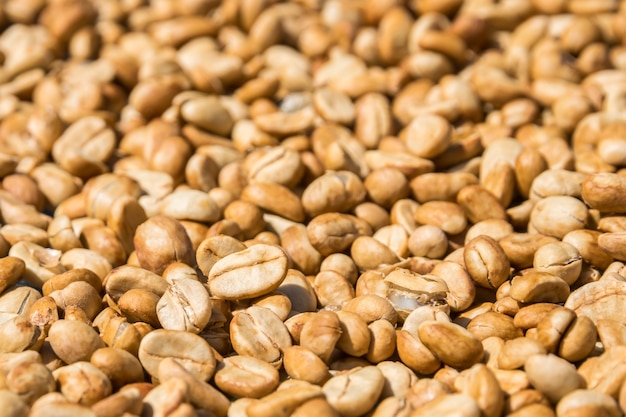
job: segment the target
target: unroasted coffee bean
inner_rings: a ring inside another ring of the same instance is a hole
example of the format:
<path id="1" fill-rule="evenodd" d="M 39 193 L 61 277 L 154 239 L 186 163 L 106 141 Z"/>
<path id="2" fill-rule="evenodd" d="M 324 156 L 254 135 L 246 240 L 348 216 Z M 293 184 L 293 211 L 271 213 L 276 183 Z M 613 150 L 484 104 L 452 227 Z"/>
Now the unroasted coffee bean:
<path id="1" fill-rule="evenodd" d="M 191 279 L 175 279 L 170 285 L 167 291 L 165 292 L 156 305 L 156 312 L 159 322 L 163 328 L 171 330 L 182 330 L 198 334 L 208 323 L 211 317 L 211 307 L 208 290 L 199 281 Z"/>
<path id="2" fill-rule="evenodd" d="M 179 222 L 170 217 L 162 216 L 156 216 L 149 219 L 138 227 L 134 239 L 134 244 L 139 262 L 145 269 L 161 274 L 168 265 L 174 262 L 183 262 L 191 265 L 193 262 L 193 249 L 189 238 L 184 229 Z M 173 246 L 167 242 L 174 242 Z"/>
<path id="3" fill-rule="evenodd" d="M 110 347 L 104 347 L 94 351 L 89 360 L 91 364 L 97 367 L 105 373 L 110 380 L 114 390 L 116 390 L 127 384 L 144 381 L 143 369 L 137 357 L 124 350 Z"/>
<path id="4" fill-rule="evenodd" d="M 186 332 L 173 330 L 157 329 L 147 334 L 141 341 L 139 348 L 138 357 L 145 370 L 152 376 L 158 376 L 158 369 L 159 365 L 165 358 L 169 357 L 173 358 L 192 374 L 202 380 L 206 380 L 213 376 L 216 366 L 214 354 L 209 344 L 199 336 Z"/>
<path id="5" fill-rule="evenodd" d="M 324 362 L 318 355 L 311 350 L 299 345 L 294 345 L 284 350 L 283 366 L 288 375 L 293 379 L 302 380 L 318 385 L 325 383 L 331 376 L 328 366 Z"/>
<path id="6" fill-rule="evenodd" d="M 283 250 L 275 246 L 263 244 L 258 244 L 246 249 L 227 256 L 216 262 L 211 269 L 208 277 L 210 290 L 212 295 L 234 300 L 258 297 L 274 290 L 278 287 L 287 274 L 287 258 Z"/>
<path id="7" fill-rule="evenodd" d="M 307 233 L 309 240 L 314 248 L 324 256 L 327 256 L 333 253 L 341 252 L 350 246 L 357 237 L 359 233 L 356 225 L 352 218 L 347 215 L 336 213 L 326 213 L 315 217 L 311 220 L 307 226 Z"/>
<path id="8" fill-rule="evenodd" d="M 343 415 L 355 417 L 367 412 L 372 408 L 380 395 L 384 386 L 384 379 L 383 375 L 377 367 L 371 366 L 366 366 L 334 377 L 328 380 L 323 386 L 323 390 L 330 405 Z"/>
<path id="9" fill-rule="evenodd" d="M 252 306 L 247 309 L 236 314 L 230 324 L 231 342 L 235 351 L 241 355 L 245 355 L 252 356 L 276 366 L 280 366 L 282 358 L 282 351 L 292 344 L 290 335 L 285 325 L 278 316 L 268 309 L 263 307 Z"/>
<path id="10" fill-rule="evenodd" d="M 419 336 L 421 341 L 443 362 L 455 368 L 467 368 L 480 361 L 484 352 L 483 347 L 479 340 L 467 330 L 455 324 L 436 321 L 426 321 L 419 326 Z M 443 344 L 439 342 L 437 342 L 443 339 L 450 342 Z"/>
<path id="11" fill-rule="evenodd" d="M 64 366 L 54 371 L 53 374 L 60 387 L 60 391 L 64 394 L 67 399 L 73 402 L 88 406 L 92 405 L 113 393 L 111 383 L 107 376 L 100 370 L 89 362 L 79 361 L 70 365 Z"/>
<path id="12" fill-rule="evenodd" d="M 224 359 L 218 366 L 214 377 L 216 385 L 223 391 L 229 395 L 239 397 L 260 398 L 274 391 L 279 382 L 279 378 L 278 371 L 272 366 L 266 362 L 253 357 L 236 355 Z"/>
<path id="13" fill-rule="evenodd" d="M 104 347 L 104 343 L 95 330 L 90 326 L 84 323 L 78 321 L 64 320 L 59 320 L 52 325 L 49 332 L 49 340 L 52 348 L 57 356 L 67 363 L 70 364 L 80 361 L 88 361 L 91 356 L 96 350 Z"/>
<path id="14" fill-rule="evenodd" d="M 305 323 L 300 334 L 300 345 L 310 350 L 320 357 L 324 362 L 328 362 L 335 347 L 341 336 L 342 332 L 339 318 L 337 314 L 331 311 L 320 311 Z"/>
<path id="15" fill-rule="evenodd" d="M 464 253 L 465 266 L 473 280 L 480 286 L 487 288 L 497 289 L 502 283 L 508 279 L 510 271 L 510 263 L 506 254 L 497 241 L 490 237 L 486 236 L 479 236 L 468 243 L 465 248 Z"/>
<path id="16" fill-rule="evenodd" d="M 557 403 L 562 397 L 575 390 L 583 387 L 585 383 L 582 377 L 576 372 L 576 368 L 565 360 L 551 354 L 547 355 L 537 354 L 528 358 L 524 366 L 525 371 L 527 374 L 531 384 L 545 395 L 553 403 Z M 552 378 L 546 378 L 545 373 L 549 368 Z"/>

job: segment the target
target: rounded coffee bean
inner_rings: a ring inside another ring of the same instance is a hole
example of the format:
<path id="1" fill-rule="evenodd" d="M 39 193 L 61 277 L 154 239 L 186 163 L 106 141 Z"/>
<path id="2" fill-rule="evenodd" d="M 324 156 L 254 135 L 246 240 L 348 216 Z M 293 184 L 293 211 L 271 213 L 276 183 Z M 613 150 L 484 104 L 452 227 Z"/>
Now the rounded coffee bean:
<path id="1" fill-rule="evenodd" d="M 139 346 L 138 357 L 145 370 L 151 375 L 157 378 L 159 364 L 167 357 L 172 357 L 186 369 L 201 380 L 207 380 L 213 376 L 216 365 L 216 360 L 211 346 L 201 337 L 188 332 L 172 330 L 158 329 L 147 334 L 141 341 Z"/>
<path id="2" fill-rule="evenodd" d="M 288 266 L 288 260 L 283 250 L 276 246 L 264 244 L 256 244 L 246 249 L 227 256 L 217 261 L 211 270 L 208 277 L 211 295 L 231 300 L 255 298 L 273 291 L 279 286 L 287 274 Z"/>

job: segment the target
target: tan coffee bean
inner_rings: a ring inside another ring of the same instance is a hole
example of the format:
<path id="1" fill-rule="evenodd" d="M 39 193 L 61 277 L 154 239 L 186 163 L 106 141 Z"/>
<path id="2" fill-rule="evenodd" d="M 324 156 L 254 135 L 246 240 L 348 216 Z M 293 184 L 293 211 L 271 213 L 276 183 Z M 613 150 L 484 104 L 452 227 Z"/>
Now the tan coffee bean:
<path id="1" fill-rule="evenodd" d="M 476 364 L 469 369 L 461 372 L 455 383 L 461 393 L 468 395 L 476 401 L 483 414 L 489 416 L 497 416 L 501 415 L 504 407 L 504 394 L 500 387 L 498 380 L 488 366 L 481 364 Z"/>
<path id="2" fill-rule="evenodd" d="M 161 277 L 153 272 L 135 266 L 126 265 L 111 271 L 104 279 L 104 287 L 106 292 L 113 300 L 118 301 L 122 295 L 132 289 L 139 289 L 149 291 L 160 297 L 168 289 L 168 283 Z"/>
<path id="3" fill-rule="evenodd" d="M 368 327 L 370 334 L 370 342 L 366 356 L 366 359 L 372 363 L 378 363 L 387 359 L 392 356 L 396 349 L 396 335 L 394 327 L 387 320 L 381 319 L 370 323 Z"/>
<path id="4" fill-rule="evenodd" d="M 322 259 L 321 255 L 311 244 L 308 238 L 306 225 L 301 224 L 295 224 L 286 229 L 281 236 L 281 244 L 287 254 L 296 268 L 306 274 L 314 274 L 319 270 Z"/>
<path id="5" fill-rule="evenodd" d="M 111 383 L 107 376 L 99 369 L 90 363 L 82 361 L 78 361 L 70 365 L 64 366 L 52 372 L 60 387 L 60 391 L 66 398 L 72 402 L 88 406 L 92 405 L 113 393 Z"/>
<path id="6" fill-rule="evenodd" d="M 289 299 L 291 301 L 292 311 L 296 312 L 315 311 L 317 304 L 317 299 L 312 285 L 301 272 L 293 269 L 289 269 L 285 278 L 276 291 L 286 295 Z"/>
<path id="7" fill-rule="evenodd" d="M 479 340 L 467 330 L 455 324 L 436 321 L 426 321 L 419 326 L 419 336 L 421 341 L 443 362 L 453 367 L 460 368 L 467 368 L 480 361 L 484 352 L 483 347 Z M 451 342 L 444 344 L 441 343 L 442 338 Z"/>
<path id="8" fill-rule="evenodd" d="M 426 158 L 432 158 L 437 156 L 446 150 L 452 139 L 452 131 L 449 123 L 444 117 L 433 115 L 423 115 L 416 118 L 408 125 L 404 131 L 400 133 L 400 137 L 406 144 L 411 153 L 419 157 Z"/>
<path id="9" fill-rule="evenodd" d="M 356 224 L 350 216 L 339 213 L 327 213 L 314 217 L 307 226 L 307 233 L 309 240 L 314 248 L 323 256 L 327 256 L 333 253 L 341 252 L 351 245 L 358 236 L 358 232 Z"/>
<path id="10" fill-rule="evenodd" d="M 432 225 L 439 227 L 445 232 L 452 235 L 461 233 L 467 227 L 467 220 L 461 207 L 457 204 L 451 202 L 439 201 L 429 201 L 418 207 L 414 214 L 414 218 L 419 224 Z"/>
<path id="11" fill-rule="evenodd" d="M 21 278 L 35 287 L 40 288 L 45 281 L 60 273 L 65 272 L 66 268 L 61 264 L 61 252 L 56 250 L 42 247 L 33 243 L 25 242 L 20 242 L 10 247 L 9 256 L 21 259 L 25 262 L 25 268 L 22 274 Z"/>
<path id="12" fill-rule="evenodd" d="M 266 308 L 270 310 L 279 317 L 282 321 L 286 320 L 289 316 L 292 309 L 292 305 L 290 299 L 285 295 L 276 291 L 252 300 L 252 305 Z"/>
<path id="13" fill-rule="evenodd" d="M 516 337 L 518 338 L 507 340 L 504 344 L 497 358 L 497 364 L 502 369 L 516 369 L 521 368 L 529 357 L 535 354 L 547 354 L 546 348 L 539 341 L 526 337 Z"/>
<path id="14" fill-rule="evenodd" d="M 369 236 L 360 236 L 353 241 L 351 248 L 351 256 L 359 269 L 361 270 L 376 269 L 382 265 L 391 265 L 399 261 L 398 256 L 388 247 L 374 238 Z"/>
<path id="15" fill-rule="evenodd" d="M 282 351 L 291 345 L 291 338 L 285 325 L 275 313 L 265 307 L 252 306 L 243 311 L 236 313 L 230 324 L 230 337 L 233 348 L 238 354 L 251 356 L 276 366 L 280 366 L 282 358 Z"/>
<path id="16" fill-rule="evenodd" d="M 493 194 L 486 189 L 479 185 L 474 184 L 463 187 L 458 193 L 456 201 L 460 205 L 469 221 L 473 223 L 477 223 L 484 220 L 493 219 L 501 219 L 505 220 L 507 217 L 504 208 Z"/>
<path id="17" fill-rule="evenodd" d="M 102 289 L 102 282 L 96 274 L 90 270 L 83 268 L 76 268 L 57 275 L 43 284 L 42 291 L 44 296 L 49 295 L 54 291 L 61 290 L 68 286 L 70 283 L 78 281 L 84 281 L 91 285 L 99 294 Z"/>
<path id="18" fill-rule="evenodd" d="M 31 405 L 39 398 L 47 393 L 52 392 L 56 389 L 56 384 L 52 374 L 48 368 L 41 363 L 32 362 L 34 363 L 20 363 L 11 368 L 6 377 L 6 382 L 11 391 L 16 392 L 26 404 Z"/>
<path id="19" fill-rule="evenodd" d="M 626 207 L 623 206 L 624 197 L 624 193 L 626 189 L 626 183 L 624 178 L 616 174 L 608 173 L 600 173 L 588 176 L 582 183 L 582 196 L 584 200 L 590 207 L 595 208 L 603 212 L 614 212 L 621 213 L 626 211 Z M 608 195 L 614 196 L 607 200 Z"/>
<path id="20" fill-rule="evenodd" d="M 465 248 L 464 255 L 465 266 L 475 283 L 483 287 L 496 289 L 509 278 L 510 266 L 509 259 L 500 244 L 492 238 L 487 236 L 479 236 L 468 243 Z"/>
<path id="21" fill-rule="evenodd" d="M 584 389 L 579 389 L 569 393 L 562 398 L 557 405 L 556 409 L 557 415 L 566 415 L 577 412 L 577 410 L 583 410 L 590 413 L 602 413 L 611 416 L 619 416 L 621 412 L 614 398 L 606 394 Z"/>
<path id="22" fill-rule="evenodd" d="M 119 391 L 104 399 L 103 399 L 92 405 L 91 409 L 99 416 L 119 415 L 127 412 L 132 413 L 139 413 L 143 407 L 142 398 L 139 389 L 135 388 L 129 388 L 122 391 Z"/>
<path id="23" fill-rule="evenodd" d="M 216 367 L 214 354 L 209 344 L 202 338 L 194 334 L 181 331 L 158 329 L 149 333 L 142 339 L 139 346 L 138 357 L 144 369 L 152 376 L 158 376 L 158 368 L 160 364 L 165 358 L 169 357 L 173 358 L 193 375 L 202 380 L 208 380 L 214 373 Z"/>
<path id="24" fill-rule="evenodd" d="M 475 400 L 471 397 L 465 394 L 450 394 L 440 396 L 425 404 L 417 408 L 413 411 L 412 416 L 419 417 L 431 415 L 446 415 L 454 413 L 464 417 L 477 417 L 481 415 L 481 411 Z"/>
<path id="25" fill-rule="evenodd" d="M 29 408 L 27 404 L 16 394 L 8 390 L 0 390 L 0 404 L 2 408 L 8 417 L 18 417 L 27 416 L 29 413 Z"/>
<path id="26" fill-rule="evenodd" d="M 62 310 L 67 310 L 68 307 L 73 306 L 80 308 L 84 311 L 88 319 L 93 319 L 101 309 L 102 304 L 100 295 L 93 286 L 86 282 L 82 281 L 77 281 L 71 283 L 64 288 L 50 293 L 50 297 L 54 299 L 58 307 Z"/>
<path id="27" fill-rule="evenodd" d="M 512 266 L 518 268 L 527 268 L 532 266 L 534 255 L 539 247 L 541 247 L 549 243 L 556 242 L 556 238 L 545 236 L 539 234 L 517 233 L 512 233 L 499 240 L 498 242 L 504 251 Z"/>
<path id="28" fill-rule="evenodd" d="M 144 268 L 159 274 L 171 263 L 176 262 L 183 262 L 190 265 L 193 264 L 193 250 L 191 242 L 183 227 L 174 218 L 163 216 L 156 216 L 149 219 L 138 227 L 134 239 L 134 244 L 139 262 Z M 175 242 L 174 246 L 163 242 Z"/>
<path id="29" fill-rule="evenodd" d="M 414 372 L 404 365 L 398 362 L 390 361 L 384 361 L 377 364 L 377 368 L 381 371 L 385 380 L 382 392 L 380 398 L 397 397 L 405 397 L 413 384 L 417 382 L 417 377 Z"/>
<path id="30" fill-rule="evenodd" d="M 32 288 L 26 287 L 14 286 L 3 293 L 0 297 L 0 310 L 1 312 L 15 315 L 26 316 L 32 307 L 41 297 L 38 291 Z"/>
<path id="31" fill-rule="evenodd" d="M 232 396 L 241 397 L 260 398 L 274 391 L 279 381 L 278 371 L 274 367 L 263 361 L 253 357 L 241 356 L 237 355 L 226 358 L 218 365 L 214 378 L 217 386 L 225 393 Z"/>
<path id="32" fill-rule="evenodd" d="M 233 126 L 233 121 L 229 112 L 225 109 L 216 96 L 207 96 L 187 101 L 181 106 L 181 115 L 185 120 L 211 132 L 221 136 L 225 136 L 229 134 Z"/>
<path id="33" fill-rule="evenodd" d="M 456 201 L 457 193 L 464 187 L 468 185 L 476 184 L 478 180 L 474 174 L 461 172 L 445 173 L 438 173 L 426 173 L 415 177 L 410 183 L 411 189 L 415 198 L 418 202 L 423 203 L 430 201 Z"/>
<path id="34" fill-rule="evenodd" d="M 208 292 L 203 284 L 196 280 L 190 279 L 177 279 L 171 283 L 168 289 L 159 300 L 156 306 L 156 314 L 159 322 L 163 328 L 171 330 L 182 330 L 198 334 L 208 323 L 211 317 L 211 307 Z"/>
<path id="35" fill-rule="evenodd" d="M 596 321 L 598 336 L 605 349 L 610 349 L 611 347 L 625 344 L 626 328 L 621 322 L 613 319 L 601 319 Z"/>
<path id="36" fill-rule="evenodd" d="M 583 387 L 585 383 L 581 376 L 576 372 L 576 368 L 571 364 L 565 360 L 551 354 L 545 355 L 537 354 L 529 357 L 524 365 L 524 369 L 527 374 L 531 384 L 538 390 L 542 392 L 552 403 L 556 403 L 567 394 L 579 388 Z M 551 378 L 546 378 L 545 373 L 548 368 L 550 370 Z"/>
<path id="37" fill-rule="evenodd" d="M 341 336 L 342 332 L 339 318 L 337 314 L 331 311 L 326 311 L 322 310 L 317 313 L 304 324 L 300 336 L 300 345 L 310 350 L 320 357 L 324 362 L 328 363 L 333 350 Z"/>
<path id="38" fill-rule="evenodd" d="M 51 324 L 59 320 L 59 314 L 56 302 L 52 297 L 46 296 L 39 299 L 34 303 L 33 303 L 28 312 L 28 320 L 34 325 L 43 328 L 46 333 L 48 333 Z"/>
<path id="39" fill-rule="evenodd" d="M 323 385 L 323 391 L 330 405 L 334 408 L 342 415 L 355 417 L 363 414 L 372 409 L 381 394 L 384 384 L 384 378 L 382 373 L 377 367 L 371 366 L 367 366 L 362 368 L 358 368 L 350 372 L 332 377 Z M 342 386 L 344 389 L 337 389 Z"/>
<path id="40" fill-rule="evenodd" d="M 196 260 L 199 268 L 204 275 L 208 277 L 212 268 L 218 260 L 219 260 L 230 254 L 244 250 L 246 248 L 244 244 L 238 240 L 230 236 L 224 235 L 219 235 L 206 238 L 206 239 L 201 242 L 196 251 Z"/>
<path id="41" fill-rule="evenodd" d="M 313 104 L 318 114 L 327 121 L 346 125 L 350 125 L 353 121 L 355 116 L 355 111 L 353 103 L 348 96 L 338 91 L 333 90 L 329 88 L 322 88 L 316 90 L 313 95 Z"/>
<path id="42" fill-rule="evenodd" d="M 303 380 L 316 385 L 321 385 L 327 381 L 331 376 L 327 365 L 313 351 L 301 346 L 295 345 L 285 349 L 283 362 L 286 372 L 292 379 Z"/>
<path id="43" fill-rule="evenodd" d="M 25 264 L 22 259 L 10 256 L 7 256 L 0 259 L 0 293 L 4 291 L 7 288 L 13 285 L 18 282 L 21 276 L 25 269 Z"/>
<path id="44" fill-rule="evenodd" d="M 320 266 L 320 271 L 333 271 L 337 272 L 343 276 L 352 284 L 356 284 L 358 277 L 358 269 L 353 259 L 346 255 L 341 253 L 336 253 L 328 256 L 323 260 Z"/>
<path id="45" fill-rule="evenodd" d="M 356 206 L 352 211 L 357 218 L 364 220 L 371 226 L 374 231 L 376 231 L 386 226 L 390 225 L 390 215 L 384 208 L 374 203 L 366 201 Z"/>
<path id="46" fill-rule="evenodd" d="M 212 295 L 228 299 L 241 299 L 257 297 L 269 293 L 277 288 L 285 277 L 287 272 L 287 257 L 281 248 L 264 244 L 258 244 L 246 249 L 229 255 L 216 262 L 209 274 L 209 288 Z"/>
<path id="47" fill-rule="evenodd" d="M 611 279 L 589 283 L 573 291 L 567 299 L 564 306 L 575 311 L 578 315 L 584 315 L 590 318 L 595 322 L 601 319 L 608 318 L 615 318 L 614 313 L 619 307 L 623 301 L 623 292 L 626 287 L 624 282 Z"/>
<path id="48" fill-rule="evenodd" d="M 369 295 L 363 295 L 356 297 L 344 304 L 342 310 L 353 312 L 360 316 L 369 324 L 377 320 L 382 319 L 389 321 L 392 325 L 396 324 L 398 316 L 396 311 L 387 299 L 377 295 L 371 294 Z"/>
<path id="49" fill-rule="evenodd" d="M 531 213 L 530 222 L 537 231 L 542 234 L 559 238 L 563 238 L 570 231 L 582 229 L 586 226 L 588 210 L 584 203 L 575 198 L 567 196 L 551 196 L 540 200 L 536 203 Z"/>
<path id="50" fill-rule="evenodd" d="M 303 207 L 303 203 L 293 192 L 283 185 L 273 183 L 261 182 L 254 182 L 242 188 L 241 199 L 253 203 L 262 209 L 274 214 L 278 215 L 297 222 L 302 222 L 305 218 L 305 212 Z"/>
<path id="51" fill-rule="evenodd" d="M 623 248 L 626 235 L 626 233 L 622 232 L 616 233 L 604 233 L 598 237 L 598 246 L 608 254 L 617 260 L 626 260 L 626 253 Z"/>
<path id="52" fill-rule="evenodd" d="M 582 259 L 577 249 L 573 246 L 565 242 L 559 242 L 545 245 L 537 249 L 534 256 L 533 265 L 536 271 L 547 272 L 557 276 L 564 280 L 567 284 L 572 285 L 578 278 L 582 269 Z"/>
<path id="53" fill-rule="evenodd" d="M 452 393 L 452 388 L 439 380 L 431 378 L 420 378 L 416 383 L 412 385 L 407 395 L 407 400 L 411 407 L 416 409 L 436 398 Z"/>
<path id="54" fill-rule="evenodd" d="M 52 324 L 49 333 L 49 340 L 52 348 L 57 356 L 59 356 L 65 363 L 71 364 L 80 361 L 88 361 L 91 356 L 96 350 L 104 347 L 104 343 L 97 333 L 92 327 L 80 321 L 60 320 Z"/>
<path id="55" fill-rule="evenodd" d="M 71 124 L 55 142 L 52 151 L 54 160 L 71 174 L 84 178 L 88 178 L 108 171 L 104 164 L 112 155 L 115 145 L 115 134 L 106 124 L 105 120 L 95 117 L 85 117 Z"/>
<path id="56" fill-rule="evenodd" d="M 405 228 L 406 232 L 410 234 L 418 227 L 414 214 L 420 205 L 415 201 L 410 199 L 402 199 L 395 203 L 390 210 L 390 220 L 393 225 L 397 224 Z"/>
<path id="57" fill-rule="evenodd" d="M 211 223 L 220 219 L 220 210 L 209 194 L 199 190 L 176 190 L 163 198 L 159 203 L 158 210 L 161 215 L 170 217 L 179 220 L 186 220 Z"/>
<path id="58" fill-rule="evenodd" d="M 278 417 L 286 417 L 291 415 L 294 410 L 311 399 L 323 397 L 324 393 L 320 387 L 308 384 L 305 386 L 296 386 L 276 391 L 264 397 L 258 401 L 251 403 L 246 409 L 247 415 L 251 417 L 262 417 L 270 415 L 274 415 Z"/>
<path id="59" fill-rule="evenodd" d="M 512 298 L 523 303 L 550 302 L 562 302 L 568 298 L 570 291 L 569 287 L 565 281 L 558 277 L 545 272 L 533 271 L 528 272 L 528 273 L 514 277 L 511 281 L 511 287 L 510 294 Z"/>
<path id="60" fill-rule="evenodd" d="M 148 290 L 136 288 L 129 290 L 122 295 L 117 302 L 117 306 L 124 317 L 131 323 L 144 322 L 156 327 L 160 327 L 160 323 L 157 314 L 157 304 L 159 301 L 159 296 Z"/>
<path id="61" fill-rule="evenodd" d="M 452 311 L 464 311 L 473 303 L 476 293 L 475 285 L 466 269 L 457 263 L 446 261 L 436 264 L 430 273 L 444 280 L 447 286 L 449 291 L 446 296 L 446 300 Z"/>
<path id="62" fill-rule="evenodd" d="M 339 349 L 348 354 L 357 357 L 362 356 L 368 352 L 370 344 L 371 338 L 367 323 L 355 313 L 344 311 L 338 311 L 337 315 L 339 319 L 339 323 L 341 328 L 341 335 L 336 345 Z"/>
<path id="63" fill-rule="evenodd" d="M 200 376 L 196 375 L 182 364 L 176 359 L 169 357 L 165 357 L 158 366 L 158 377 L 160 381 L 183 381 L 187 387 L 188 398 L 192 404 L 199 408 L 215 413 L 216 416 L 225 417 L 230 404 L 228 398 L 211 385 L 205 382 Z M 127 386 L 134 386 L 132 384 Z"/>
<path id="64" fill-rule="evenodd" d="M 395 168 L 401 171 L 407 178 L 411 179 L 421 174 L 429 173 L 434 171 L 434 163 L 430 160 L 413 155 L 400 152 L 376 150 L 370 150 L 365 152 L 365 161 L 370 169 L 373 170 L 384 168 Z"/>
<path id="65" fill-rule="evenodd" d="M 304 191 L 302 195 L 302 204 L 307 213 L 311 216 L 314 217 L 324 213 L 335 212 L 346 212 L 348 211 L 363 201 L 366 195 L 366 187 L 361 179 L 355 174 L 349 171 L 338 171 L 325 174 L 311 182 Z"/>
<path id="66" fill-rule="evenodd" d="M 90 363 L 97 367 L 107 375 L 110 380 L 114 390 L 117 390 L 125 385 L 137 382 L 143 382 L 144 378 L 143 369 L 138 359 L 128 352 L 121 349 L 107 347 L 103 347 L 93 352 L 90 359 Z"/>
<path id="67" fill-rule="evenodd" d="M 570 232 L 563 237 L 562 241 L 572 245 L 577 249 L 584 261 L 601 269 L 606 269 L 614 259 L 598 245 L 598 239 L 603 234 L 595 230 L 585 229 L 582 230 L 575 230 Z"/>
<path id="68" fill-rule="evenodd" d="M 496 312 L 487 312 L 477 316 L 470 321 L 466 328 L 481 341 L 489 337 L 496 336 L 501 338 L 505 341 L 524 336 L 523 335 L 522 331 L 514 325 L 513 318 Z"/>

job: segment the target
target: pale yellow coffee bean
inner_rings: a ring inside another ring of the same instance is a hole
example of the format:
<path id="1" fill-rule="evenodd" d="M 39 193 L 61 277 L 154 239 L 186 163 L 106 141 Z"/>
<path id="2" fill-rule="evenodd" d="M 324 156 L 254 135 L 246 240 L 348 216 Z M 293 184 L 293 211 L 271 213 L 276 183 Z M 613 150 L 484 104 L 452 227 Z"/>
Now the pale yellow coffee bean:
<path id="1" fill-rule="evenodd" d="M 511 297 L 520 302 L 525 303 L 550 302 L 564 302 L 568 297 L 570 293 L 570 289 L 566 282 L 554 275 L 548 273 L 536 271 L 530 271 L 528 273 L 514 277 L 511 281 L 511 288 L 510 293 Z"/>
<path id="2" fill-rule="evenodd" d="M 322 310 L 318 312 L 305 323 L 300 335 L 300 345 L 310 350 L 320 357 L 327 364 L 330 359 L 332 352 L 341 336 L 342 332 L 339 318 L 337 314 L 331 311 Z"/>
<path id="3" fill-rule="evenodd" d="M 92 327 L 82 322 L 67 320 L 59 320 L 51 326 L 48 337 L 52 348 L 57 356 L 67 363 L 70 364 L 80 361 L 88 361 L 92 354 L 97 350 L 105 346 L 103 341 Z"/>
<path id="4" fill-rule="evenodd" d="M 482 287 L 496 289 L 501 285 L 509 278 L 510 268 L 510 263 L 506 253 L 496 240 L 487 236 L 480 236 L 467 243 L 463 254 L 465 266 L 474 282 Z"/>
<path id="5" fill-rule="evenodd" d="M 224 359 L 217 367 L 214 379 L 218 388 L 230 396 L 241 397 L 260 398 L 274 391 L 279 382 L 279 378 L 278 371 L 268 363 L 254 357 L 235 355 Z"/>
<path id="6" fill-rule="evenodd" d="M 529 357 L 524 365 L 524 369 L 528 376 L 530 382 L 535 388 L 543 393 L 552 403 L 556 403 L 562 398 L 569 393 L 584 386 L 585 382 L 574 366 L 565 360 L 551 354 L 545 355 L 537 354 Z M 550 372 L 551 378 L 546 378 L 546 372 Z"/>
<path id="7" fill-rule="evenodd" d="M 234 300 L 258 297 L 274 290 L 278 287 L 287 274 L 287 257 L 281 248 L 275 246 L 263 244 L 256 244 L 244 250 L 226 256 L 215 263 L 209 273 L 209 288 L 212 295 Z"/>
<path id="8" fill-rule="evenodd" d="M 202 380 L 207 380 L 213 376 L 215 370 L 216 364 L 215 356 L 211 347 L 202 337 L 187 332 L 161 329 L 157 329 L 144 336 L 139 346 L 138 358 L 146 371 L 153 376 L 158 376 L 158 369 L 160 364 L 165 358 L 169 357 L 173 358 L 193 375 Z"/>
<path id="9" fill-rule="evenodd" d="M 478 362 L 482 359 L 484 352 L 483 347 L 479 340 L 471 333 L 462 327 L 453 323 L 448 323 L 437 321 L 426 321 L 420 325 L 418 333 L 421 341 L 443 362 L 455 368 L 467 368 Z M 441 340 L 448 340 L 448 343 L 441 343 Z"/>
<path id="10" fill-rule="evenodd" d="M 285 325 L 276 314 L 267 308 L 255 306 L 251 306 L 245 310 L 237 313 L 230 323 L 230 337 L 233 348 L 238 354 L 251 356 L 269 363 L 274 366 L 279 367 L 282 362 L 282 351 L 286 348 L 292 345 L 291 337 Z"/>
<path id="11" fill-rule="evenodd" d="M 349 372 L 335 376 L 328 380 L 323 387 L 323 391 L 330 405 L 338 411 L 342 416 L 355 417 L 370 411 L 378 399 L 384 386 L 384 378 L 382 373 L 376 366 L 367 366 L 362 368 L 357 368 Z"/>
<path id="12" fill-rule="evenodd" d="M 59 386 L 60 391 L 66 398 L 72 402 L 88 406 L 92 405 L 106 397 L 112 393 L 112 386 L 110 381 L 106 374 L 89 362 L 81 361 L 72 364 L 64 366 L 53 371 L 53 375 Z"/>
<path id="13" fill-rule="evenodd" d="M 602 212 L 614 212 L 621 213 L 626 212 L 626 207 L 624 204 L 624 193 L 626 193 L 626 179 L 616 174 L 610 173 L 599 173 L 588 176 L 582 183 L 582 197 L 587 204 L 592 208 L 596 208 Z"/>
<path id="14" fill-rule="evenodd" d="M 291 378 L 298 380 L 303 380 L 316 385 L 321 385 L 327 381 L 331 376 L 329 369 L 322 359 L 311 350 L 299 345 L 294 345 L 284 350 L 283 364 L 286 372 Z"/>

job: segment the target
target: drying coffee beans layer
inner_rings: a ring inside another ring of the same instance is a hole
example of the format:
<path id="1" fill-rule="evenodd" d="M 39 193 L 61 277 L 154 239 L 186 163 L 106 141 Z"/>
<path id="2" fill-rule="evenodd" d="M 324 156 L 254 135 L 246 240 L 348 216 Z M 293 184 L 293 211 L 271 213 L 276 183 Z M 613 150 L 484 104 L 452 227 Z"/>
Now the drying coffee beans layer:
<path id="1" fill-rule="evenodd" d="M 623 416 L 626 406 L 626 1 L 613 0 L 5 0 L 0 5 L 0 412 L 5 417 L 81 416 L 96 417 L 422 417 L 542 417 Z"/>

